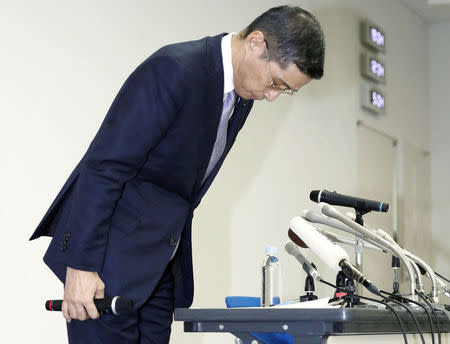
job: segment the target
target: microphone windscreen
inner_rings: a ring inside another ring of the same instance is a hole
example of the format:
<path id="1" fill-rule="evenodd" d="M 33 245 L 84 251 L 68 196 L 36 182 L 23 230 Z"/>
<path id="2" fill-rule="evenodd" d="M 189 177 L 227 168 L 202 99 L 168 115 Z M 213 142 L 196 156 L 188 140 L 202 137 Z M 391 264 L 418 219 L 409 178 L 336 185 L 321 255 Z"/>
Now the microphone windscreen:
<path id="1" fill-rule="evenodd" d="M 293 232 L 292 229 L 289 229 L 288 233 L 288 237 L 298 246 L 302 247 L 303 248 L 308 248 L 308 246 Z"/>
<path id="2" fill-rule="evenodd" d="M 319 197 L 320 190 L 314 190 L 310 192 L 310 200 L 317 203 L 319 202 L 318 199 L 318 195 Z"/>
<path id="3" fill-rule="evenodd" d="M 285 249 L 290 255 L 294 255 L 299 252 L 298 246 L 293 242 L 288 240 L 285 244 Z"/>
<path id="4" fill-rule="evenodd" d="M 120 315 L 125 314 L 129 314 L 133 312 L 133 301 L 130 299 L 122 298 L 118 298 L 116 304 L 116 310 Z"/>
<path id="5" fill-rule="evenodd" d="M 292 237 L 297 237 L 313 251 L 317 255 L 332 269 L 336 271 L 340 271 L 339 263 L 343 260 L 349 261 L 349 257 L 346 251 L 341 247 L 332 242 L 309 223 L 301 217 L 294 217 L 290 223 L 290 228 L 293 233 Z M 290 239 L 296 243 L 292 238 Z"/>

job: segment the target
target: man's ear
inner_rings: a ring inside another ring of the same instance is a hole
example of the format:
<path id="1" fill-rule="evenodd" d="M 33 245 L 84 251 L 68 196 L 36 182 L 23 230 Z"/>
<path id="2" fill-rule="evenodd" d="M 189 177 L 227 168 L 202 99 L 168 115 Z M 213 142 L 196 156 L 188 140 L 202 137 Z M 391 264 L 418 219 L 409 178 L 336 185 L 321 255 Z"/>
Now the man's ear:
<path id="1" fill-rule="evenodd" d="M 263 32 L 257 30 L 252 32 L 246 37 L 246 39 L 247 45 L 252 49 L 260 49 L 262 45 L 264 48 L 265 42 L 265 38 Z"/>

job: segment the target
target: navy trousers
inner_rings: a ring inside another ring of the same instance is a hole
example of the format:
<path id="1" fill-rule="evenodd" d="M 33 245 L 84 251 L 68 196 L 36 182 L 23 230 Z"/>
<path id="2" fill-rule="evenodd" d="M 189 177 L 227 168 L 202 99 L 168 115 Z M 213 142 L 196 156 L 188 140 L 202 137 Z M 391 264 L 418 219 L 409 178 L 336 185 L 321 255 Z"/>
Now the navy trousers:
<path id="1" fill-rule="evenodd" d="M 134 313 L 130 315 L 116 316 L 108 314 L 104 314 L 97 320 L 89 319 L 84 321 L 74 320 L 67 324 L 69 344 L 164 344 L 169 343 L 174 307 L 174 278 L 171 269 L 171 263 L 169 263 L 160 281 L 152 294 L 142 307 Z"/>

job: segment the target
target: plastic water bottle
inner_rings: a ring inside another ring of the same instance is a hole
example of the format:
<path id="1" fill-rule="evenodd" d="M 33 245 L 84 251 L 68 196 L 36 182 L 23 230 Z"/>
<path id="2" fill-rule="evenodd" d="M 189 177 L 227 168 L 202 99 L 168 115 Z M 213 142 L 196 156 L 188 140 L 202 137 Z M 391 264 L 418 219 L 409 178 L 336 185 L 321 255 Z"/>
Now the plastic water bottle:
<path id="1" fill-rule="evenodd" d="M 262 270 L 262 290 L 261 307 L 267 307 L 282 303 L 281 302 L 281 276 L 280 263 L 277 256 L 277 247 L 268 246 L 266 249 L 266 256 L 263 263 Z"/>

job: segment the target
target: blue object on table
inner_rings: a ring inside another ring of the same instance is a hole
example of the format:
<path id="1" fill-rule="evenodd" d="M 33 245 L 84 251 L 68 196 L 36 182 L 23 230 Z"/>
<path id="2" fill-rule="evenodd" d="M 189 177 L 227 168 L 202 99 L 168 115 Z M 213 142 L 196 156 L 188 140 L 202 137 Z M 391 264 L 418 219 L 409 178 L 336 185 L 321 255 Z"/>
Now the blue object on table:
<path id="1" fill-rule="evenodd" d="M 269 344 L 294 344 L 294 338 L 290 334 L 286 333 L 269 333 L 259 332 L 257 333 L 251 333 L 251 335 L 260 340 L 264 343 Z M 247 307 L 261 307 L 261 298 L 259 297 L 233 296 L 230 296 L 225 298 L 226 305 L 228 308 Z"/>

